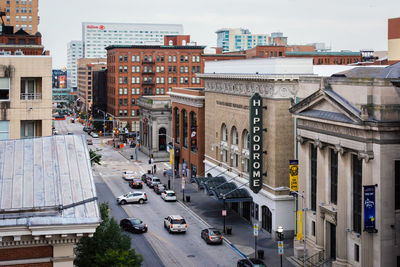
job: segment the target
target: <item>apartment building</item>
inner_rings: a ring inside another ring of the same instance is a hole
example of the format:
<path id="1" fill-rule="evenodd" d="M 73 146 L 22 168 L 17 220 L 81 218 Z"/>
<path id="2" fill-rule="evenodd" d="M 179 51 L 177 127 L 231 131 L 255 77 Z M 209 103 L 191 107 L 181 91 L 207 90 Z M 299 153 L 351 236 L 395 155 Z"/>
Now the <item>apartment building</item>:
<path id="1" fill-rule="evenodd" d="M 268 34 L 252 34 L 248 29 L 236 28 L 223 28 L 216 31 L 217 37 L 217 47 L 221 47 L 223 52 L 237 51 L 246 50 L 250 49 L 258 45 L 267 45 L 271 43 L 271 36 Z"/>
<path id="2" fill-rule="evenodd" d="M 77 79 L 78 81 L 77 70 L 78 66 L 77 64 L 77 60 L 84 57 L 83 56 L 82 41 L 72 41 L 68 43 L 67 48 L 67 87 L 72 89 L 74 92 L 77 88 Z"/>
<path id="3" fill-rule="evenodd" d="M 52 61 L 50 56 L 14 56 L 2 55 L 0 59 L 0 139 L 12 139 L 27 138 L 41 136 L 50 136 L 52 133 L 51 129 L 52 123 Z"/>
<path id="4" fill-rule="evenodd" d="M 162 45 L 164 42 L 164 35 L 183 35 L 183 24 L 149 24 L 127 23 L 108 23 L 86 22 L 82 22 L 82 35 L 83 57 L 88 58 L 105 58 L 107 54 L 105 47 L 113 45 Z"/>
<path id="5" fill-rule="evenodd" d="M 78 94 L 79 102 L 83 104 L 83 109 L 87 111 L 90 110 L 93 102 L 93 72 L 96 71 L 103 70 L 107 68 L 106 59 L 104 58 L 80 58 L 77 63 L 78 67 Z"/>
<path id="6" fill-rule="evenodd" d="M 0 2 L 0 11 L 4 11 L 6 13 L 5 24 L 7 26 L 14 26 L 17 30 L 21 29 L 33 35 L 37 33 L 38 31 L 39 18 L 38 13 L 38 0 L 4 0 Z"/>
<path id="7" fill-rule="evenodd" d="M 165 36 L 164 45 L 149 45 L 145 46 L 135 45 L 115 45 L 107 47 L 107 111 L 119 120 L 129 124 L 132 127 L 137 127 L 128 130 L 139 131 L 139 108 L 136 102 L 139 97 L 143 95 L 163 95 L 172 90 L 172 87 L 201 87 L 203 84 L 199 77 L 195 74 L 203 72 L 204 64 L 200 59 L 205 47 L 194 45 L 190 42 L 190 36 Z"/>

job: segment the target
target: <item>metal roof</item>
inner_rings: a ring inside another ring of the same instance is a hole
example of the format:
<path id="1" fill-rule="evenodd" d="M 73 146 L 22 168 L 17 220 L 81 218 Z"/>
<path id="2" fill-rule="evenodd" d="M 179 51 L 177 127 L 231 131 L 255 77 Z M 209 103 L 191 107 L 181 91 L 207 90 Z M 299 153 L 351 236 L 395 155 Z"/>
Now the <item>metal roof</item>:
<path id="1" fill-rule="evenodd" d="M 59 135 L 29 139 L 7 140 L 0 141 L 0 226 L 35 225 L 59 225 L 82 224 L 96 224 L 100 222 L 100 217 L 97 199 L 88 150 L 84 135 Z"/>

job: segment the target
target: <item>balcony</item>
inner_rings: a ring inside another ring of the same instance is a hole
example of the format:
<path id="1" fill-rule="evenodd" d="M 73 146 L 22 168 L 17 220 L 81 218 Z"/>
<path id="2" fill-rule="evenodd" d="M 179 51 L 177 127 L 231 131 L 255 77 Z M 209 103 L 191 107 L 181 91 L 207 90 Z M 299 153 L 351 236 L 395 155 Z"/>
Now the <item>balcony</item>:
<path id="1" fill-rule="evenodd" d="M 147 75 L 153 75 L 156 73 L 153 71 L 143 71 L 142 74 Z"/>
<path id="2" fill-rule="evenodd" d="M 155 84 L 154 81 L 144 81 L 143 80 L 142 85 L 154 85 Z"/>
<path id="3" fill-rule="evenodd" d="M 143 59 L 142 64 L 155 64 L 155 62 L 154 61 L 144 60 Z"/>
<path id="4" fill-rule="evenodd" d="M 21 93 L 21 100 L 41 100 L 42 98 L 42 94 L 40 93 Z"/>

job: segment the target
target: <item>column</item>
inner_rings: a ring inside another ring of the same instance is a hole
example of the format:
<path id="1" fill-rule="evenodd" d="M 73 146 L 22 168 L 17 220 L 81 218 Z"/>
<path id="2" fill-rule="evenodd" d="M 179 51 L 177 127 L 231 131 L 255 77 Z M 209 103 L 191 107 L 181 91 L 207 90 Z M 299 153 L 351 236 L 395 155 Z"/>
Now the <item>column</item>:
<path id="1" fill-rule="evenodd" d="M 317 186 L 316 209 L 316 214 L 315 218 L 316 220 L 315 224 L 316 244 L 316 249 L 320 250 L 324 249 L 324 243 L 325 245 L 324 239 L 325 233 L 324 220 L 321 216 L 320 207 L 320 203 L 323 202 L 325 203 L 326 187 L 326 169 L 329 165 L 329 158 L 327 154 L 328 149 L 318 148 L 317 151 Z"/>

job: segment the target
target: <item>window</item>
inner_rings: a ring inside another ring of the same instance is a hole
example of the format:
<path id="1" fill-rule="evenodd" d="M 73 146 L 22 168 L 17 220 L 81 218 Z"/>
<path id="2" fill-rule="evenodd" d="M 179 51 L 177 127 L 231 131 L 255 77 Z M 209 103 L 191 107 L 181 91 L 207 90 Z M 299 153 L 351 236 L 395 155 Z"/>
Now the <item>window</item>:
<path id="1" fill-rule="evenodd" d="M 127 73 L 127 66 L 124 66 L 124 72 Z"/>
<path id="2" fill-rule="evenodd" d="M 192 62 L 196 62 L 196 56 L 192 56 Z"/>
<path id="3" fill-rule="evenodd" d="M 170 56 L 168 56 L 168 62 L 172 62 L 172 57 Z"/>
<path id="4" fill-rule="evenodd" d="M 41 125 L 42 122 L 41 121 L 29 120 L 21 120 L 20 129 L 20 137 L 23 138 L 31 138 L 36 136 L 40 136 L 42 126 Z"/>
<path id="5" fill-rule="evenodd" d="M 136 62 L 140 62 L 140 56 L 138 54 L 136 57 Z"/>
<path id="6" fill-rule="evenodd" d="M 358 159 L 358 155 L 353 155 L 352 161 L 353 165 L 353 231 L 357 233 L 361 234 L 361 225 L 362 203 L 362 160 Z"/>
<path id="7" fill-rule="evenodd" d="M 359 246 L 358 244 L 354 244 L 354 260 L 357 262 L 359 262 Z"/>
<path id="8" fill-rule="evenodd" d="M 136 90 L 136 94 L 139 95 L 140 93 L 140 88 L 137 88 Z"/>
<path id="9" fill-rule="evenodd" d="M 243 133 L 243 141 L 242 139 L 243 143 L 243 149 L 249 149 L 249 134 L 247 130 L 244 130 Z"/>
<path id="10" fill-rule="evenodd" d="M 158 88 L 156 88 L 156 94 L 159 94 L 160 93 L 160 89 Z"/>
<path id="11" fill-rule="evenodd" d="M 331 199 L 331 203 L 336 204 L 337 204 L 337 186 L 338 180 L 337 182 L 338 174 L 338 154 L 332 149 L 329 151 L 331 152 L 330 155 L 331 156 L 330 161 L 330 176 L 331 180 L 330 183 L 331 191 L 330 189 L 331 194 L 330 199 Z"/>
<path id="12" fill-rule="evenodd" d="M 227 150 L 223 149 L 222 152 L 222 161 L 226 163 L 227 161 Z"/>
<path id="13" fill-rule="evenodd" d="M 180 129 L 179 125 L 180 121 L 180 113 L 178 108 L 175 108 L 174 112 L 175 114 L 174 113 L 175 121 L 175 142 L 179 144 L 180 142 Z"/>
<path id="14" fill-rule="evenodd" d="M 122 73 L 123 71 L 123 66 L 119 66 L 119 72 Z"/>
<path id="15" fill-rule="evenodd" d="M 188 146 L 188 117 L 187 112 L 188 111 L 184 110 L 182 112 L 182 120 L 183 136 L 183 146 L 187 148 Z"/>
<path id="16" fill-rule="evenodd" d="M 312 144 L 310 144 L 311 152 L 311 209 L 312 211 L 316 211 L 316 207 L 317 183 L 317 148 Z"/>
<path id="17" fill-rule="evenodd" d="M 172 82 L 172 77 L 168 77 L 168 83 L 171 84 Z"/>
<path id="18" fill-rule="evenodd" d="M 235 126 L 233 126 L 231 131 L 232 145 L 238 145 L 238 134 Z"/>
<path id="19" fill-rule="evenodd" d="M 140 81 L 140 77 L 136 77 L 136 83 L 138 83 L 139 85 Z"/>
<path id="20" fill-rule="evenodd" d="M 119 110 L 119 116 L 123 116 L 123 110 Z"/>
<path id="21" fill-rule="evenodd" d="M 156 72 L 159 73 L 160 71 L 160 67 L 158 66 L 156 66 Z"/>
<path id="22" fill-rule="evenodd" d="M 200 56 L 195 57 L 197 58 L 197 62 L 200 62 Z"/>
<path id="23" fill-rule="evenodd" d="M 41 90 L 40 86 L 41 78 L 36 79 L 32 78 L 21 78 L 21 85 L 20 83 L 21 89 L 21 100 L 28 100 L 41 99 Z"/>
<path id="24" fill-rule="evenodd" d="M 119 88 L 119 95 L 123 95 L 123 88 Z"/>
<path id="25" fill-rule="evenodd" d="M 160 67 L 160 72 L 164 73 L 163 72 L 165 71 L 165 67 L 163 66 Z"/>
<path id="26" fill-rule="evenodd" d="M 396 160 L 395 163 L 395 209 L 398 210 L 400 209 L 400 160 Z"/>
<path id="27" fill-rule="evenodd" d="M 165 89 L 164 88 L 160 88 L 162 96 L 163 95 L 165 94 Z"/>
<path id="28" fill-rule="evenodd" d="M 225 124 L 223 124 L 222 127 L 222 133 L 221 138 L 222 136 L 222 141 L 225 141 L 226 143 L 228 135 L 227 128 Z"/>
<path id="29" fill-rule="evenodd" d="M 10 79 L 8 78 L 0 78 L 0 101 L 8 100 L 10 99 L 9 95 L 10 91 Z"/>
<path id="30" fill-rule="evenodd" d="M 132 62 L 135 62 L 136 60 L 135 61 L 136 57 L 134 54 L 131 59 L 132 59 Z"/>
<path id="31" fill-rule="evenodd" d="M 0 123 L 0 140 L 4 140 L 9 139 L 9 121 L 1 120 Z"/>
<path id="32" fill-rule="evenodd" d="M 135 116 L 135 110 L 131 110 L 131 116 Z"/>
<path id="33" fill-rule="evenodd" d="M 176 56 L 173 56 L 173 62 L 176 62 Z"/>
<path id="34" fill-rule="evenodd" d="M 231 166 L 234 167 L 238 167 L 238 155 L 233 153 L 231 155 Z"/>
<path id="35" fill-rule="evenodd" d="M 128 88 L 124 88 L 124 95 L 127 95 L 128 93 Z"/>
<path id="36" fill-rule="evenodd" d="M 312 221 L 312 228 L 311 233 L 314 237 L 315 235 L 315 221 Z"/>

